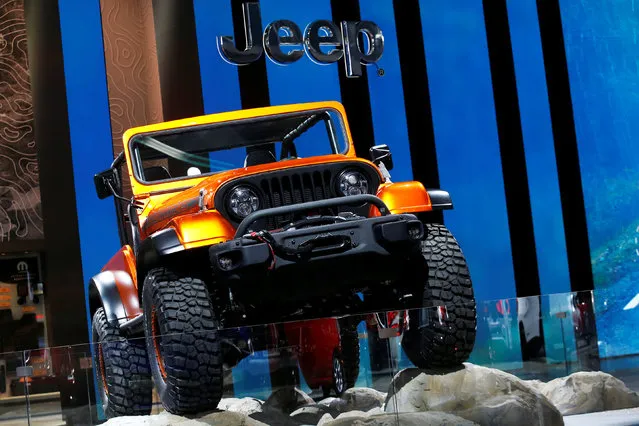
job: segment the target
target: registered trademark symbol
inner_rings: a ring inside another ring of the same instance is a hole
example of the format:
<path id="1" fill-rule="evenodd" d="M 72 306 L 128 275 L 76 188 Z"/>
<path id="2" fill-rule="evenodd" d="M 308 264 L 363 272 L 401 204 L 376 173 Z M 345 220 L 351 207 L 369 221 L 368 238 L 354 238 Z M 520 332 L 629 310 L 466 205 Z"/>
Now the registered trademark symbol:
<path id="1" fill-rule="evenodd" d="M 377 75 L 380 77 L 384 76 L 385 72 L 383 68 L 378 68 L 377 71 Z"/>

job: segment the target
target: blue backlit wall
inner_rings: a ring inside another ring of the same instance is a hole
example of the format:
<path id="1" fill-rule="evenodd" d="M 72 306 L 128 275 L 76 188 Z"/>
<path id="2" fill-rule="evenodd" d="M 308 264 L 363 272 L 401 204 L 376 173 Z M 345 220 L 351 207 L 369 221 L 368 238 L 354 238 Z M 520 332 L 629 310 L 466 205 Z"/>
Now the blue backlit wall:
<path id="1" fill-rule="evenodd" d="M 413 175 L 411 167 L 410 153 L 406 123 L 406 115 L 404 106 L 403 91 L 395 22 L 393 12 L 393 4 L 392 0 L 372 1 L 364 0 L 360 2 L 361 19 L 375 22 L 383 30 L 385 42 L 384 54 L 376 66 L 369 68 L 368 81 L 372 114 L 372 118 L 376 144 L 387 144 L 391 148 L 394 161 L 397 165 L 392 174 L 393 179 L 397 181 L 413 180 Z"/>
<path id="2" fill-rule="evenodd" d="M 426 57 L 431 93 L 431 102 L 441 186 L 451 193 L 456 209 L 445 214 L 445 222 L 458 239 L 467 258 L 476 288 L 476 298 L 483 300 L 515 297 L 515 291 L 504 189 L 485 31 L 481 1 L 447 2 L 425 0 L 420 2 Z"/>
<path id="3" fill-rule="evenodd" d="M 194 0 L 194 10 L 202 87 L 205 114 L 241 109 L 241 103 L 237 70 L 224 61 L 218 53 L 216 42 L 216 37 L 220 35 L 233 35 L 232 15 L 230 2 L 212 2 L 208 0 Z"/>
<path id="4" fill-rule="evenodd" d="M 548 294 L 571 292 L 564 231 L 564 225 L 558 181 L 557 168 L 548 97 L 544 95 L 547 89 L 537 9 L 535 1 L 507 1 L 509 24 L 518 94 L 529 187 L 541 293 Z M 554 315 L 569 309 L 567 297 L 543 298 L 542 303 L 545 321 L 546 355 L 551 358 L 561 359 L 563 355 L 563 345 L 556 344 L 562 341 L 561 330 Z"/>
<path id="5" fill-rule="evenodd" d="M 91 0 L 78 3 L 73 1 L 61 0 L 59 6 L 70 134 L 74 171 L 74 178 L 84 282 L 88 284 L 89 278 L 98 273 L 104 264 L 119 248 L 118 230 L 115 212 L 110 203 L 108 207 L 96 197 L 93 182 L 94 174 L 108 167 L 113 157 L 109 107 L 101 25 L 99 0 Z"/>
<path id="6" fill-rule="evenodd" d="M 639 320 L 639 309 L 635 299 L 639 291 L 639 219 L 639 199 L 637 192 L 639 177 L 639 146 L 636 141 L 639 136 L 637 82 L 639 46 L 636 41 L 636 30 L 639 23 L 639 11 L 632 2 L 600 2 L 588 0 L 574 1 L 562 0 L 560 3 L 580 162 L 595 287 L 595 300 L 599 313 L 596 318 L 602 356 L 616 356 L 637 353 L 639 349 L 639 339 L 634 331 Z"/>

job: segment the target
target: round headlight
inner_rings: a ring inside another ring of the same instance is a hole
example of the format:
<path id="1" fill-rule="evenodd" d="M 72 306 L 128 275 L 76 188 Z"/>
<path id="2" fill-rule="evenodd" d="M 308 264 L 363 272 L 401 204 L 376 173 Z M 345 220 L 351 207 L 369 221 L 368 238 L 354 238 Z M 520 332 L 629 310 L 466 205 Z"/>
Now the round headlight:
<path id="1" fill-rule="evenodd" d="M 244 186 L 238 186 L 231 191 L 228 198 L 228 207 L 233 214 L 242 219 L 259 209 L 259 199 L 256 193 L 251 188 Z"/>
<path id="2" fill-rule="evenodd" d="M 368 182 L 365 176 L 361 173 L 357 171 L 351 170 L 347 170 L 342 173 L 339 177 L 339 190 L 343 195 L 347 196 L 367 194 L 368 192 Z"/>

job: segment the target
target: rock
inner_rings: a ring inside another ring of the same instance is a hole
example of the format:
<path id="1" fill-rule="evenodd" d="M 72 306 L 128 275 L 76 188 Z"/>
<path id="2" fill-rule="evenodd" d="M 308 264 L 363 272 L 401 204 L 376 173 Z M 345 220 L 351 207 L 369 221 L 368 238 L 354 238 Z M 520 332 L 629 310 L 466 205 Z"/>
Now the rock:
<path id="1" fill-rule="evenodd" d="M 369 414 L 363 411 L 358 410 L 354 410 L 352 411 L 348 411 L 338 415 L 336 419 L 357 418 L 362 418 L 369 417 Z"/>
<path id="2" fill-rule="evenodd" d="M 367 411 L 366 414 L 370 416 L 373 415 L 383 414 L 386 412 L 380 407 L 376 407 L 372 409 Z"/>
<path id="3" fill-rule="evenodd" d="M 317 404 L 325 406 L 329 408 L 329 412 L 335 417 L 339 414 L 349 410 L 348 405 L 346 401 L 340 398 L 329 397 L 322 400 Z"/>
<path id="4" fill-rule="evenodd" d="M 523 382 L 538 391 L 543 393 L 542 389 L 546 384 L 546 383 L 540 380 L 535 379 L 533 380 L 524 380 Z"/>
<path id="5" fill-rule="evenodd" d="M 362 426 L 393 426 L 397 425 L 406 426 L 420 426 L 424 425 L 441 426 L 476 426 L 476 423 L 467 420 L 447 413 L 437 412 L 430 412 L 400 413 L 388 413 L 371 416 L 351 416 L 339 418 L 322 424 L 322 426 L 349 426 L 353 425 Z"/>
<path id="6" fill-rule="evenodd" d="M 550 426 L 563 425 L 562 415 L 544 395 L 517 377 L 499 370 L 466 363 L 459 369 L 451 372 L 424 371 L 414 368 L 404 369 L 396 375 L 391 383 L 385 405 L 385 412 L 390 413 L 396 412 L 401 413 L 435 411 L 450 413 L 483 425 L 503 425 L 520 424 L 524 418 L 526 424 Z"/>
<path id="7" fill-rule="evenodd" d="M 104 423 L 105 426 L 171 426 L 175 425 L 186 426 L 203 426 L 207 424 L 200 421 L 171 414 L 165 411 L 163 411 L 158 414 L 150 416 L 125 416 L 113 418 Z"/>
<path id="8" fill-rule="evenodd" d="M 584 414 L 586 413 L 639 407 L 639 394 L 631 390 L 620 380 L 609 374 L 601 372 L 578 372 L 566 377 L 555 379 L 541 386 L 541 391 L 559 410 L 564 415 Z"/>
<path id="9" fill-rule="evenodd" d="M 321 419 L 324 415 L 329 414 L 329 408 L 323 405 L 317 404 L 311 405 L 303 406 L 291 413 L 290 417 L 297 422 L 301 424 L 311 424 L 316 425 Z M 331 419 L 333 418 L 331 415 Z"/>
<path id="10" fill-rule="evenodd" d="M 268 425 L 289 426 L 299 426 L 301 423 L 292 418 L 287 414 L 282 412 L 271 409 L 266 409 L 265 411 L 259 412 L 254 413 L 249 416 L 250 418 Z"/>
<path id="11" fill-rule="evenodd" d="M 367 411 L 382 406 L 387 395 L 372 388 L 349 388 L 342 394 L 341 399 L 347 402 L 346 408 L 350 411 L 354 410 Z"/>
<path id="12" fill-rule="evenodd" d="M 269 397 L 262 405 L 262 410 L 266 411 L 270 410 L 282 412 L 288 415 L 300 407 L 309 404 L 314 404 L 314 401 L 306 393 L 295 387 L 283 387 L 273 392 Z"/>
<path id="13" fill-rule="evenodd" d="M 232 426 L 265 426 L 272 423 L 264 423 L 250 417 L 245 414 L 228 411 L 221 411 L 219 412 L 211 413 L 197 419 L 199 425 Z M 187 426 L 187 423 L 179 423 L 180 426 Z M 194 426 L 197 424 L 188 424 L 188 426 Z"/>
<path id="14" fill-rule="evenodd" d="M 317 426 L 323 426 L 334 420 L 334 419 L 330 414 L 327 414 L 323 415 L 317 424 Z"/>
<path id="15" fill-rule="evenodd" d="M 381 408 L 383 404 L 387 394 L 370 388 L 352 388 L 345 391 L 341 398 L 328 397 L 322 400 L 317 404 L 328 407 L 330 414 L 335 417 L 342 413 L 356 410 L 365 412 L 375 408 Z"/>
<path id="16" fill-rule="evenodd" d="M 261 412 L 262 408 L 263 402 L 258 399 L 254 398 L 223 398 L 218 405 L 218 410 L 225 410 L 239 413 L 249 415 L 257 412 Z"/>

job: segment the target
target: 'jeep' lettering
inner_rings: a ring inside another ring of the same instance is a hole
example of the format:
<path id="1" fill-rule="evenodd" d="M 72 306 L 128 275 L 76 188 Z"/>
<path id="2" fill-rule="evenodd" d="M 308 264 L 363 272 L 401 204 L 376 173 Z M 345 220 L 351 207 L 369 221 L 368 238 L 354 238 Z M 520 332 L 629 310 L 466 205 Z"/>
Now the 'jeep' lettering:
<path id="1" fill-rule="evenodd" d="M 277 20 L 267 25 L 262 35 L 262 46 L 259 41 L 262 26 L 259 5 L 258 3 L 243 3 L 245 42 L 245 50 L 240 50 L 235 44 L 232 36 L 217 36 L 218 49 L 223 59 L 232 64 L 245 65 L 257 61 L 264 50 L 270 59 L 279 64 L 290 64 L 300 59 L 306 52 L 310 59 L 319 64 L 328 64 L 336 62 L 343 57 L 347 77 L 357 77 L 362 75 L 362 65 L 375 63 L 381 58 L 384 47 L 384 39 L 381 29 L 372 21 L 342 21 L 340 27 L 328 20 L 319 20 L 311 22 L 303 33 L 295 23 L 289 20 Z M 323 51 L 321 47 L 328 48 L 331 50 Z M 282 48 L 283 46 L 287 47 L 287 53 Z M 359 37 L 364 37 L 358 42 Z"/>

